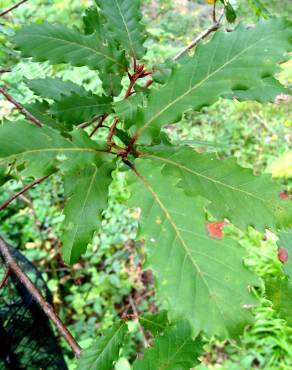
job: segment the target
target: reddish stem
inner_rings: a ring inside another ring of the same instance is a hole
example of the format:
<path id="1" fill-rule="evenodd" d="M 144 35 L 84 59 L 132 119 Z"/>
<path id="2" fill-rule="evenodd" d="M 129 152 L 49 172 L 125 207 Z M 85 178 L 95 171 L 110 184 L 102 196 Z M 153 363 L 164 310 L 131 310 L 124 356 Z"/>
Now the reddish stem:
<path id="1" fill-rule="evenodd" d="M 1 17 L 7 14 L 13 10 L 17 8 L 24 3 L 28 1 L 29 0 L 21 0 L 21 1 L 17 3 L 9 8 L 5 10 L 0 13 L 0 17 Z"/>

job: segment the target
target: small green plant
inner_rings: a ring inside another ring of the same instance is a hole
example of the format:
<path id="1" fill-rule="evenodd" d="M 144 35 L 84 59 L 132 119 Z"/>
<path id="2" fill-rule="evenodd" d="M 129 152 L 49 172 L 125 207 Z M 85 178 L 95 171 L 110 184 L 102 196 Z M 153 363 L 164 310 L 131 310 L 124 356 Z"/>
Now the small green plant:
<path id="1" fill-rule="evenodd" d="M 23 26 L 12 39 L 23 58 L 31 57 L 37 62 L 48 61 L 52 64 L 68 63 L 73 66 L 86 66 L 96 72 L 102 83 L 103 95 L 98 95 L 72 82 L 50 77 L 25 81 L 27 85 L 39 99 L 29 104 L 21 105 L 1 86 L 0 91 L 28 120 L 6 121 L 0 126 L 0 184 L 19 173 L 34 180 L 0 207 L 4 208 L 20 194 L 56 173 L 62 177 L 66 196 L 62 237 L 62 249 L 65 262 L 71 264 L 76 262 L 91 242 L 94 234 L 101 225 L 102 214 L 107 207 L 108 193 L 114 171 L 127 172 L 127 180 L 130 191 L 128 206 L 141 212 L 139 233 L 146 245 L 146 267 L 153 271 L 158 299 L 168 309 L 152 315 L 147 314 L 139 318 L 141 326 L 150 331 L 154 338 L 153 347 L 146 349 L 143 358 L 135 361 L 133 369 L 189 369 L 197 364 L 202 350 L 201 333 L 209 337 L 234 338 L 253 320 L 252 309 L 259 302 L 252 291 L 259 283 L 259 278 L 244 266 L 245 251 L 234 239 L 223 236 L 223 226 L 228 221 L 244 231 L 250 225 L 263 232 L 267 227 L 274 232 L 292 227 L 292 204 L 281 196 L 281 188 L 267 176 L 254 176 L 250 169 L 241 168 L 234 159 L 220 160 L 213 154 L 200 154 L 187 146 L 172 143 L 163 129 L 166 124 L 178 122 L 186 111 L 192 109 L 198 111 L 222 98 L 264 102 L 273 101 L 278 94 L 287 93 L 287 89 L 274 77 L 291 47 L 291 23 L 281 18 L 265 20 L 248 29 L 240 23 L 230 32 L 223 30 L 214 5 L 212 25 L 199 37 L 173 58 L 158 66 L 144 66 L 146 32 L 141 22 L 140 4 L 139 0 L 96 0 L 97 6 L 88 9 L 83 19 L 83 30 L 45 22 Z M 127 332 L 127 317 L 116 324 L 81 355 L 78 369 L 112 369 Z M 280 284 L 268 283 L 268 294 L 276 299 L 281 312 L 287 315 L 286 300 L 279 302 L 279 296 L 291 293 L 290 281 L 283 280 Z M 228 21 L 235 22 L 235 13 L 229 1 L 221 1 Z M 200 41 L 212 33 L 213 37 L 206 44 Z M 288 264 L 287 275 L 292 277 Z M 194 46 L 194 54 L 187 53 Z"/>

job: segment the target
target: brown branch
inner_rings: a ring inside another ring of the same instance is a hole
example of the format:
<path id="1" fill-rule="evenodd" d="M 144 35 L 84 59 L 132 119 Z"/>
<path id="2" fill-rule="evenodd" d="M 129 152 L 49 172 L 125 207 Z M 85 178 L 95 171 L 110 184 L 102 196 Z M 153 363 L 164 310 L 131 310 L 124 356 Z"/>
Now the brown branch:
<path id="1" fill-rule="evenodd" d="M 150 347 L 150 345 L 147 338 L 146 334 L 139 320 L 139 314 L 135 304 L 131 296 L 129 296 L 129 302 L 132 309 L 135 317 L 138 321 L 138 326 L 141 333 L 143 337 L 143 340 L 144 348 L 146 348 Z"/>
<path id="2" fill-rule="evenodd" d="M 102 115 L 98 123 L 94 128 L 89 135 L 89 137 L 92 137 L 99 128 L 102 127 L 102 126 L 104 122 L 108 116 L 110 114 L 106 113 L 103 115 Z"/>
<path id="3" fill-rule="evenodd" d="M 89 120 L 82 123 L 77 126 L 79 128 L 85 128 L 87 127 L 98 120 L 100 117 L 100 115 L 94 115 L 96 116 L 92 117 L 93 118 Z"/>
<path id="4" fill-rule="evenodd" d="M 7 14 L 13 10 L 17 8 L 24 3 L 28 1 L 29 0 L 21 0 L 21 1 L 17 3 L 9 8 L 5 10 L 0 13 L 0 17 L 1 17 Z"/>
<path id="5" fill-rule="evenodd" d="M 69 345 L 77 357 L 79 357 L 81 352 L 81 348 L 80 347 L 69 331 L 57 315 L 53 308 L 45 299 L 38 289 L 33 283 L 27 275 L 22 270 L 15 260 L 4 241 L 0 238 L 0 251 L 3 257 L 8 268 L 13 272 L 39 305 L 40 307 L 47 316 L 55 325 L 61 335 L 66 341 Z"/>
<path id="6" fill-rule="evenodd" d="M 111 146 L 112 137 L 113 137 L 115 129 L 118 123 L 119 119 L 120 118 L 116 117 L 111 127 L 110 126 L 110 131 L 107 137 L 107 145 L 110 146 Z"/>
<path id="7" fill-rule="evenodd" d="M 2 68 L 1 70 L 0 68 L 0 73 L 5 73 L 12 72 L 12 70 L 8 68 Z"/>
<path id="8" fill-rule="evenodd" d="M 49 177 L 49 175 L 42 177 L 35 180 L 26 186 L 21 189 L 20 191 L 15 194 L 2 204 L 0 206 L 0 211 L 7 207 L 10 203 L 28 190 L 34 186 L 40 183 Z"/>
<path id="9" fill-rule="evenodd" d="M 0 290 L 4 287 L 7 281 L 9 276 L 10 276 L 11 271 L 9 267 L 6 270 L 5 274 L 0 284 Z"/>
<path id="10" fill-rule="evenodd" d="M 0 88 L 0 94 L 4 95 L 8 101 L 10 101 L 24 116 L 34 124 L 39 127 L 42 127 L 43 125 L 39 120 L 28 111 L 27 111 L 25 107 L 23 106 L 18 102 L 7 92 L 5 88 L 1 87 Z"/>

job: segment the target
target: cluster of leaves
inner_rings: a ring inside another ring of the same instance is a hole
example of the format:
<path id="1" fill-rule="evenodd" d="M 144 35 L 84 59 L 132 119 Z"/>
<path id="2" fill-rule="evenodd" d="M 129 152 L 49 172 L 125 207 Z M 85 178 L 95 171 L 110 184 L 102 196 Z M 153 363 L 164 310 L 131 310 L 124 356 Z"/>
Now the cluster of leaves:
<path id="1" fill-rule="evenodd" d="M 75 263 L 91 241 L 94 233 L 101 226 L 101 216 L 107 205 L 108 193 L 113 171 L 126 171 L 131 194 L 127 205 L 141 209 L 140 233 L 147 246 L 147 260 L 144 266 L 153 270 L 159 299 L 167 303 L 168 311 L 140 321 L 156 337 L 153 348 L 145 350 L 144 358 L 135 362 L 134 369 L 154 368 L 187 369 L 193 366 L 201 350 L 200 338 L 194 339 L 200 332 L 229 338 L 239 334 L 252 319 L 250 308 L 258 303 L 249 288 L 258 284 L 258 278 L 243 265 L 244 249 L 233 240 L 213 232 L 207 223 L 209 214 L 216 218 L 222 227 L 224 218 L 243 230 L 250 224 L 262 232 L 266 228 L 276 231 L 290 227 L 292 223 L 291 205 L 279 197 L 279 187 L 266 176 L 255 177 L 251 170 L 241 168 L 233 159 L 219 161 L 215 155 L 199 154 L 188 146 L 173 145 L 161 130 L 165 125 L 179 121 L 185 111 L 211 105 L 220 98 L 246 100 L 273 101 L 276 95 L 287 91 L 275 78 L 277 67 L 290 49 L 291 24 L 283 19 L 272 19 L 260 22 L 250 30 L 239 24 L 232 32 L 217 31 L 209 42 L 198 45 L 193 56 L 186 56 L 177 62 L 169 62 L 158 70 L 148 69 L 137 62 L 143 59 L 145 34 L 142 24 L 138 0 L 97 0 L 97 6 L 86 10 L 83 31 L 60 24 L 43 23 L 23 26 L 12 39 L 24 57 L 32 57 L 36 62 L 48 61 L 53 64 L 68 63 L 75 67 L 84 66 L 98 72 L 105 93 L 100 96 L 72 82 L 49 78 L 26 81 L 27 85 L 40 99 L 24 107 L 42 123 L 41 127 L 35 127 L 27 121 L 5 122 L 0 127 L 0 162 L 3 183 L 15 171 L 21 172 L 23 176 L 36 178 L 50 175 L 57 172 L 62 176 L 66 197 L 62 238 L 64 259 L 68 263 Z M 127 324 L 121 320 L 81 357 L 79 369 L 110 369 L 118 355 L 120 346 L 127 332 Z M 148 88 L 134 83 L 150 74 L 157 85 Z M 110 131 L 105 139 L 95 140 L 93 135 L 97 129 Z M 84 129 L 98 118 L 100 122 L 90 134 Z M 231 16 L 229 2 L 224 2 L 227 19 Z M 128 75 L 130 82 L 125 94 L 122 87 Z M 154 330 L 158 323 L 162 330 Z"/>

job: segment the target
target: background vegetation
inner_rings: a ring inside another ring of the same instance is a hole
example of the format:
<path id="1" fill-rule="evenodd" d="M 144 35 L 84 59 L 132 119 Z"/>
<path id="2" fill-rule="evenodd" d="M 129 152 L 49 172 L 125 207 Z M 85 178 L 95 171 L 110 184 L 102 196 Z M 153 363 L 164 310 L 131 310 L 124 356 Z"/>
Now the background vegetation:
<path id="1" fill-rule="evenodd" d="M 63 264 L 60 255 L 59 229 L 61 218 L 58 211 L 63 205 L 63 188 L 57 176 L 50 181 L 41 184 L 0 213 L 0 235 L 13 245 L 18 248 L 42 271 L 52 292 L 57 310 L 82 347 L 87 347 L 100 331 L 111 326 L 118 317 L 136 312 L 155 311 L 157 307 L 153 300 L 152 274 L 142 271 L 143 242 L 134 241 L 138 215 L 127 210 L 124 204 L 127 196 L 127 190 L 122 176 L 117 178 L 111 190 L 110 206 L 104 216 L 103 231 L 95 237 L 94 242 L 84 257 L 70 269 Z M 256 173 L 269 172 L 279 179 L 288 193 L 292 194 L 292 139 L 291 100 L 284 96 L 278 98 L 275 104 L 240 103 L 235 101 L 221 101 L 199 113 L 187 112 L 179 124 L 165 127 L 173 140 L 186 140 L 199 151 L 217 151 L 221 158 L 234 154 L 241 165 L 253 168 Z M 35 78 L 50 75 L 72 80 L 97 92 L 100 88 L 100 82 L 95 73 L 85 68 L 70 68 L 59 65 L 53 67 L 46 63 L 35 63 L 19 60 L 19 55 L 11 49 L 5 37 L 23 24 L 45 20 L 80 25 L 84 8 L 90 4 L 90 0 L 47 0 L 31 0 L 8 16 L 0 27 L 0 68 L 12 68 L 13 72 L 1 76 L 14 96 L 23 103 L 31 97 L 31 93 L 22 81 L 26 78 Z M 261 306 L 255 309 L 256 320 L 254 325 L 246 330 L 239 342 L 206 342 L 201 369 L 292 369 L 292 330 L 278 317 L 265 297 L 265 292 L 260 289 Z M 203 28 L 210 23 L 211 8 L 206 1 L 163 0 L 151 1 L 143 1 L 144 19 L 151 37 L 148 46 L 147 60 L 157 63 L 174 54 L 192 39 Z M 249 257 L 245 263 L 262 277 L 277 276 L 280 270 L 280 263 L 277 258 L 276 237 L 270 233 L 263 235 L 250 228 L 245 235 L 233 227 L 228 227 L 227 232 L 237 237 L 241 244 L 248 248 Z M 148 338 L 137 321 L 133 321 L 130 336 L 125 344 L 115 369 L 120 370 L 130 369 L 130 362 L 147 343 Z M 291 14 L 291 1 L 265 0 L 265 5 L 271 14 Z M 251 23 L 256 19 L 246 0 L 241 0 L 235 3 L 244 22 Z M 22 186 L 11 179 L 0 194 L 0 203 Z M 0 99 L 0 118 L 17 114 L 8 102 Z M 292 65 L 286 62 L 281 73 L 281 79 L 287 84 L 292 84 Z M 63 344 L 66 357 L 70 369 L 74 369 L 75 362 L 68 348 Z M 14 2 L 2 0 L 1 7 L 5 8 Z"/>

